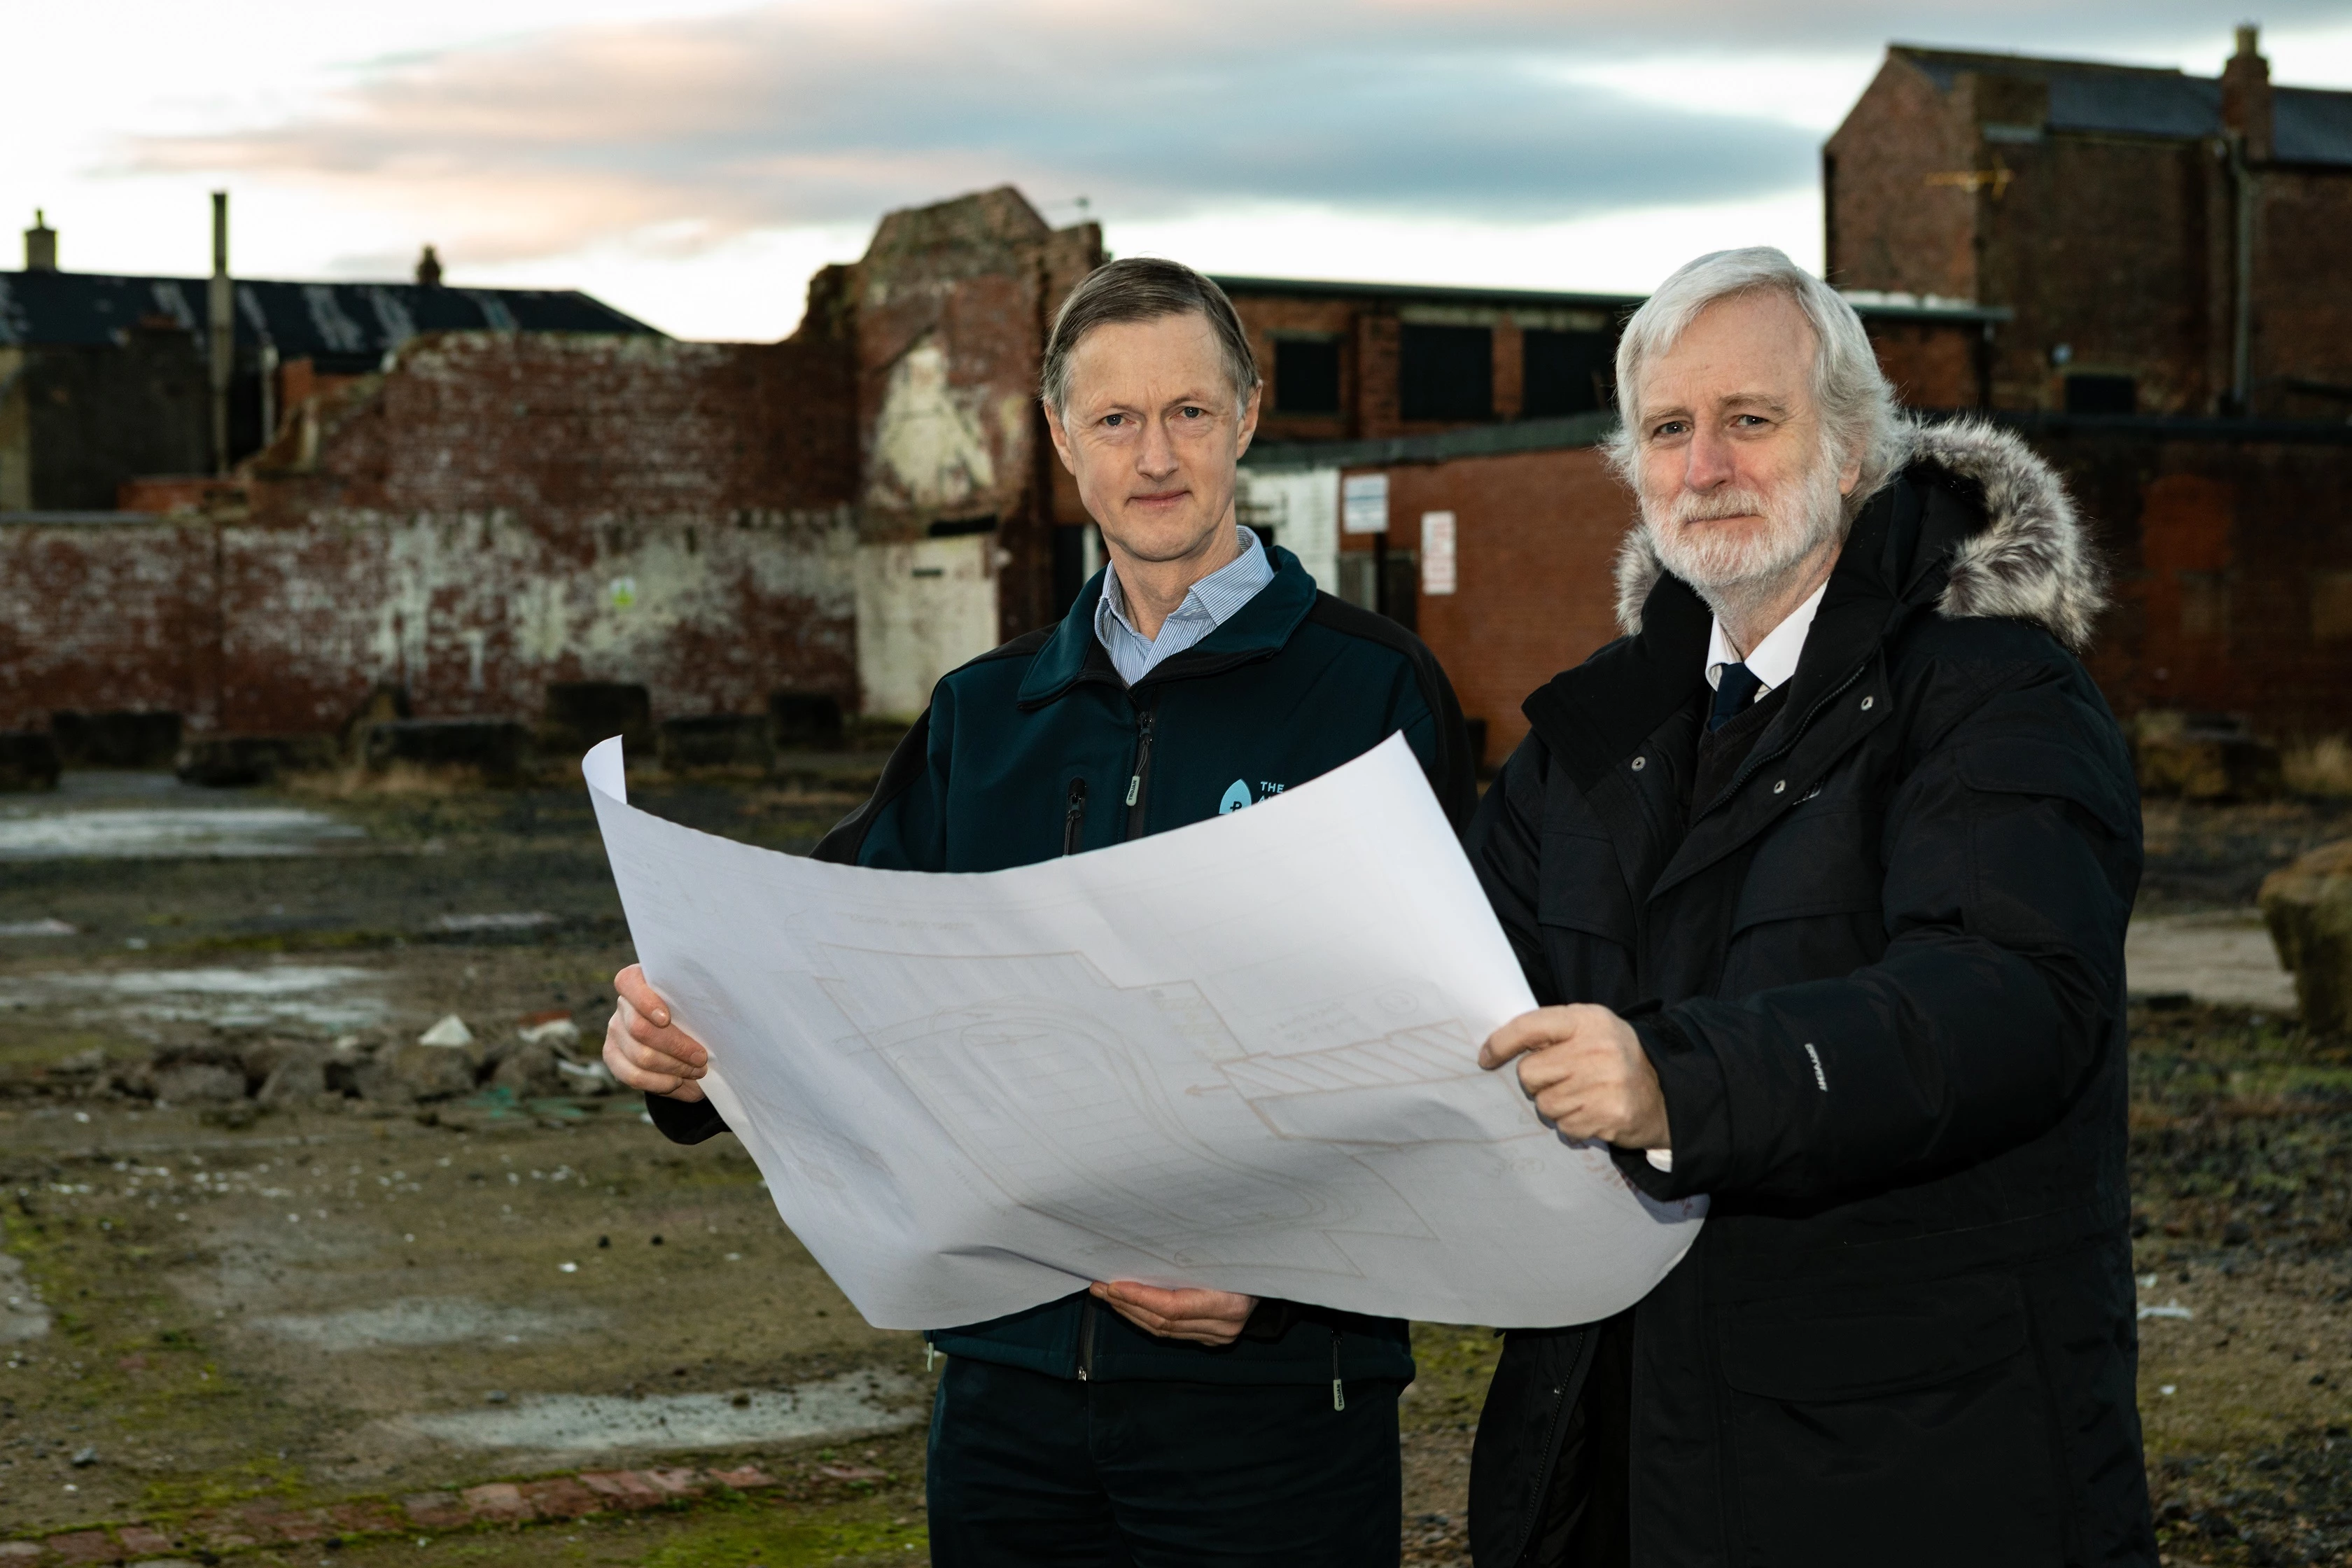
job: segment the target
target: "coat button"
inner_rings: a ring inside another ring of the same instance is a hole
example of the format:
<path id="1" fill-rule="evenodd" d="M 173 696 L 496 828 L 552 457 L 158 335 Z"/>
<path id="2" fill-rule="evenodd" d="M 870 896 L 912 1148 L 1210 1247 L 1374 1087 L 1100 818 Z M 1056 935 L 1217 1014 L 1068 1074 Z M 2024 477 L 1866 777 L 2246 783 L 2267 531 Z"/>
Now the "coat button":
<path id="1" fill-rule="evenodd" d="M 1638 755 L 1631 762 L 1631 766 L 1633 771 L 1641 771 L 1646 766 L 1646 757 Z"/>
<path id="2" fill-rule="evenodd" d="M 1777 795 L 1784 793 L 1787 786 L 1786 779 L 1777 781 L 1773 788 L 1773 793 Z"/>
<path id="3" fill-rule="evenodd" d="M 1862 710 L 1866 711 L 1872 709 L 1874 703 L 1874 696 L 1865 696 L 1862 700 L 1860 705 Z"/>

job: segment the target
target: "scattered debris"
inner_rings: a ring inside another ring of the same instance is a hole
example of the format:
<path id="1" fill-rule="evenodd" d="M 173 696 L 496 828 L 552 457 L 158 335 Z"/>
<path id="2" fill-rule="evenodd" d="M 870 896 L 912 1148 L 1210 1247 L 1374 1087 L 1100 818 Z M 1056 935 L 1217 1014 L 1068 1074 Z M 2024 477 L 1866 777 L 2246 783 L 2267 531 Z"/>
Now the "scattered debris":
<path id="1" fill-rule="evenodd" d="M 2193 1310 L 2182 1305 L 2175 1299 L 2162 1305 L 2142 1304 L 2137 1307 L 2137 1318 L 2142 1321 L 2157 1319 L 2189 1321 L 2195 1317 Z"/>
<path id="2" fill-rule="evenodd" d="M 0 938 L 69 936 L 79 934 L 79 928 L 54 917 L 37 920 L 0 923 Z"/>
<path id="3" fill-rule="evenodd" d="M 459 1016 L 454 1013 L 446 1016 L 417 1037 L 416 1043 L 421 1046 L 451 1048 L 471 1047 L 475 1037 Z"/>

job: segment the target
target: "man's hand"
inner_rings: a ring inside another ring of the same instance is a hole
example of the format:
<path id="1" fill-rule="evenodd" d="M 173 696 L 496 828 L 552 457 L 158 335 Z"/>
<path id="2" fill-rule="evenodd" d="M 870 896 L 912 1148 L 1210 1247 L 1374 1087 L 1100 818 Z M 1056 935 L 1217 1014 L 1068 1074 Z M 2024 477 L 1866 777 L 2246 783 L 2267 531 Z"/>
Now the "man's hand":
<path id="1" fill-rule="evenodd" d="M 1091 1293 L 1134 1324 L 1155 1335 L 1215 1346 L 1230 1344 L 1240 1333 L 1257 1304 L 1257 1297 L 1202 1289 L 1163 1289 L 1130 1281 L 1092 1283 Z"/>
<path id="2" fill-rule="evenodd" d="M 617 1006 L 609 1022 L 602 1053 L 604 1063 L 616 1080 L 626 1087 L 689 1102 L 705 1099 L 698 1081 L 707 1069 L 708 1051 L 699 1042 L 675 1026 L 668 1006 L 646 982 L 640 965 L 631 964 L 614 975 Z"/>
<path id="3" fill-rule="evenodd" d="M 1519 1082 L 1543 1117 L 1570 1138 L 1601 1141 L 1628 1150 L 1659 1150 L 1670 1147 L 1670 1129 L 1659 1080 L 1632 1026 L 1609 1009 L 1592 1004 L 1544 1007 L 1512 1019 L 1490 1037 L 1480 1051 L 1480 1065 L 1492 1070 L 1517 1058 Z"/>

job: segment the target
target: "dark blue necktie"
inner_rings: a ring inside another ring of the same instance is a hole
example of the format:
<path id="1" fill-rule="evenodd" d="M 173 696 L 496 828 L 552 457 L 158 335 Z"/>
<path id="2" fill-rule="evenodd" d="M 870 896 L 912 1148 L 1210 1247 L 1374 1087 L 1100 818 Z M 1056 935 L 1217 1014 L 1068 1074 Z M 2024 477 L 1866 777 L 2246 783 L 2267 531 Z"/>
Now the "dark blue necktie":
<path id="1" fill-rule="evenodd" d="M 1721 666 L 1708 724 L 1709 733 L 1719 731 L 1748 704 L 1761 686 L 1761 681 L 1743 662 L 1730 662 Z"/>

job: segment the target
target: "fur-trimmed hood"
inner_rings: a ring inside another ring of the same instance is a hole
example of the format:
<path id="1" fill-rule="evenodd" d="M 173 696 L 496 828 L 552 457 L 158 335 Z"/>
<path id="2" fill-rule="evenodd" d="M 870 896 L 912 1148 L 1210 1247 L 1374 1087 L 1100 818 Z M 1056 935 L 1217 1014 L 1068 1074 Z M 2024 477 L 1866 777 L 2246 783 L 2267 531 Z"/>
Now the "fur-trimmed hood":
<path id="1" fill-rule="evenodd" d="M 1914 418 L 1909 426 L 1909 464 L 1933 464 L 1978 486 L 1984 498 L 1985 525 L 1955 548 L 1937 609 L 1946 617 L 2005 617 L 2027 620 L 2043 627 L 2078 655 L 2087 647 L 2097 616 L 2107 602 L 2107 570 L 2057 472 L 2017 435 L 1979 418 L 1932 422 Z M 1628 532 L 1616 561 L 1616 610 L 1620 626 L 1629 637 L 1640 631 L 1642 609 L 1664 568 L 1638 526 Z"/>

